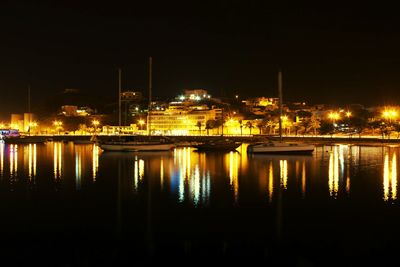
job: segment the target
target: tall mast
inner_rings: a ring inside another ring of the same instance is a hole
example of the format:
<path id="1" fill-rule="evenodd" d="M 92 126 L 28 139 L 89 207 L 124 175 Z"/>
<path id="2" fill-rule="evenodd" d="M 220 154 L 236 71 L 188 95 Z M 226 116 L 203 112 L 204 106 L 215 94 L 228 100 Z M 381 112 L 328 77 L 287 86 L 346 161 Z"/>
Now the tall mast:
<path id="1" fill-rule="evenodd" d="M 280 140 L 282 143 L 282 108 L 283 104 L 282 91 L 282 73 L 279 69 L 278 76 L 278 80 L 279 98 L 279 132 Z"/>
<path id="2" fill-rule="evenodd" d="M 119 89 L 118 94 L 118 120 L 119 130 L 120 132 L 121 122 L 121 68 L 119 68 L 118 71 L 118 91 Z"/>
<path id="3" fill-rule="evenodd" d="M 152 98 L 152 57 L 149 57 L 149 96 L 148 113 L 148 135 L 151 136 L 151 129 L 150 114 Z"/>
<path id="4" fill-rule="evenodd" d="M 31 91 L 30 93 L 31 89 L 30 84 L 28 84 L 28 113 L 32 112 L 31 111 Z"/>

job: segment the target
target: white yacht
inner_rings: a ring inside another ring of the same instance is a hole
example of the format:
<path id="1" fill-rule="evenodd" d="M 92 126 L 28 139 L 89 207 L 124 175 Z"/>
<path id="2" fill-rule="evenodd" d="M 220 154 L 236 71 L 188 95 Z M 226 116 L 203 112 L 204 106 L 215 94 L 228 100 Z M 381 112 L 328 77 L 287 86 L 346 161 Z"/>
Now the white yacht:
<path id="1" fill-rule="evenodd" d="M 280 113 L 279 120 L 279 133 L 280 141 L 271 141 L 252 144 L 248 146 L 247 151 L 250 153 L 260 153 L 281 154 L 309 154 L 313 152 L 315 148 L 315 146 L 311 144 L 299 143 L 289 143 L 283 142 L 282 137 L 282 102 L 283 104 L 282 97 L 282 75 L 280 71 L 278 74 L 279 100 L 279 115 Z"/>

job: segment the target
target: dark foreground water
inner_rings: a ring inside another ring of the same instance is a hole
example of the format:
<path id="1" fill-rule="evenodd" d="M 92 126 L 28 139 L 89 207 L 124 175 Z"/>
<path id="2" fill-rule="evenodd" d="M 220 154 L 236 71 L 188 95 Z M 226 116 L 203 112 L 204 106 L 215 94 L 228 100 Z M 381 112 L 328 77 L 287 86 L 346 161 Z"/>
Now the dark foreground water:
<path id="1" fill-rule="evenodd" d="M 398 197 L 398 179 L 399 147 L 366 147 L 342 145 L 318 147 L 312 156 L 287 156 L 247 155 L 245 144 L 237 152 L 219 153 L 199 153 L 190 148 L 181 148 L 165 153 L 102 153 L 97 146 L 56 143 L 48 143 L 43 145 L 0 145 L 0 261 L 21 265 L 45 264 L 57 266 L 140 265 L 151 264 L 181 266 L 220 264 L 250 266 L 260 263 L 266 265 L 329 266 L 342 266 L 366 264 L 380 265 L 397 264 L 397 256 L 400 246 L 400 207 Z"/>

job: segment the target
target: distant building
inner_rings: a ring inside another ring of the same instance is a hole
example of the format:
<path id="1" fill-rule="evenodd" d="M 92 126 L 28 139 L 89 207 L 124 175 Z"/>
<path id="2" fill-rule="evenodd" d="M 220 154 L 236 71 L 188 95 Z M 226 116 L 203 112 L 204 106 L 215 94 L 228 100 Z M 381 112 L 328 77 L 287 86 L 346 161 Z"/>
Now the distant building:
<path id="1" fill-rule="evenodd" d="M 181 96 L 177 98 L 182 101 L 186 100 L 187 101 L 199 101 L 203 99 L 210 99 L 211 97 L 208 93 L 208 91 L 203 89 L 187 89 L 184 91 L 184 95 Z"/>
<path id="2" fill-rule="evenodd" d="M 65 105 L 61 107 L 61 113 L 65 116 L 78 116 L 77 110 L 78 108 L 77 106 L 69 105 Z"/>
<path id="3" fill-rule="evenodd" d="M 142 99 L 142 94 L 141 92 L 133 91 L 126 91 L 121 93 L 121 100 L 123 101 L 136 102 L 140 102 Z"/>
<path id="4" fill-rule="evenodd" d="M 34 114 L 32 113 L 25 113 L 23 114 L 11 114 L 11 116 L 10 129 L 17 130 L 20 132 L 25 132 L 25 133 L 29 132 L 33 122 L 34 122 Z"/>
<path id="5" fill-rule="evenodd" d="M 179 109 L 174 108 L 163 111 L 150 111 L 150 126 L 152 134 L 173 135 L 192 135 L 201 134 L 200 130 L 205 130 L 205 127 L 208 120 L 215 120 L 217 113 L 215 109 L 209 109 L 205 110 L 197 109 Z"/>

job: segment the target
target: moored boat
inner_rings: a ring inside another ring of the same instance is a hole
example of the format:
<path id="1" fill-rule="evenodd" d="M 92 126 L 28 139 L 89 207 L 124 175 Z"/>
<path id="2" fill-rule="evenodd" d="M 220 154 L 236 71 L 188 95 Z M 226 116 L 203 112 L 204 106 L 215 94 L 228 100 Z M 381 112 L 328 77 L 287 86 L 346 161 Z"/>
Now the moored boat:
<path id="1" fill-rule="evenodd" d="M 314 145 L 310 144 L 304 144 L 280 142 L 275 141 L 271 141 L 269 142 L 252 144 L 247 147 L 247 151 L 250 153 L 259 153 L 282 154 L 310 154 L 314 151 L 315 147 Z"/>
<path id="2" fill-rule="evenodd" d="M 128 151 L 126 152 L 133 151 L 167 151 L 173 149 L 175 146 L 175 144 L 171 143 L 156 142 L 146 141 L 111 141 L 109 142 L 103 142 L 99 144 L 100 148 L 105 151 Z"/>
<path id="3" fill-rule="evenodd" d="M 228 139 L 225 139 L 221 140 L 212 140 L 201 143 L 192 146 L 195 148 L 199 151 L 232 151 L 237 149 L 241 144 L 241 142 L 236 142 Z"/>

